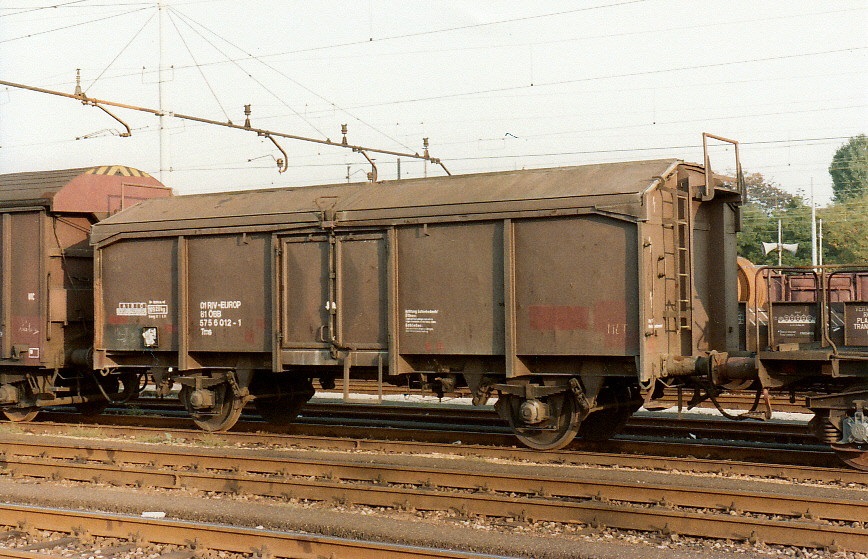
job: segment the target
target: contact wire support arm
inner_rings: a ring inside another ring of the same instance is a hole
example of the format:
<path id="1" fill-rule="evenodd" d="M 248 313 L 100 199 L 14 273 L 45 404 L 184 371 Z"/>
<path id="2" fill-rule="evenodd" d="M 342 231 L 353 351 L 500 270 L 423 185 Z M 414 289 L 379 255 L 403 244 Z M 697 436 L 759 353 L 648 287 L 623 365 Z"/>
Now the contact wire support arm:
<path id="1" fill-rule="evenodd" d="M 277 160 L 278 172 L 283 174 L 288 168 L 288 156 L 286 152 L 274 138 L 269 134 L 265 134 L 264 136 L 271 141 L 274 145 L 281 153 L 283 157 Z"/>
<path id="2" fill-rule="evenodd" d="M 271 141 L 276 143 L 274 138 L 282 138 L 350 149 L 357 152 L 377 153 L 392 156 L 426 160 L 441 167 L 447 175 L 452 175 L 439 158 L 431 157 L 427 149 L 427 141 L 423 154 L 397 151 L 351 144 L 345 141 L 335 142 L 328 138 L 315 138 L 254 127 L 249 125 L 249 120 L 243 125 L 179 113 L 163 111 L 156 109 L 89 97 L 85 97 L 83 93 L 72 94 L 8 81 L 0 80 L 0 85 L 77 100 L 90 105 L 98 107 L 112 116 L 124 125 L 129 133 L 130 128 L 105 108 L 106 106 L 148 113 L 157 116 L 168 116 L 184 120 L 234 129 L 254 132 L 261 136 L 268 137 Z M 121 134 L 126 137 L 131 134 Z"/>
<path id="3" fill-rule="evenodd" d="M 126 131 L 124 132 L 119 132 L 119 137 L 130 137 L 132 133 L 130 126 L 111 111 L 97 103 L 92 102 L 86 98 L 82 98 L 82 103 L 86 105 L 90 105 L 100 109 L 110 116 L 124 127 Z"/>
<path id="4" fill-rule="evenodd" d="M 378 171 L 376 165 L 374 161 L 364 150 L 358 149 L 353 150 L 362 154 L 367 160 L 372 167 L 372 171 L 368 175 L 368 180 L 373 183 L 377 182 L 378 175 Z"/>

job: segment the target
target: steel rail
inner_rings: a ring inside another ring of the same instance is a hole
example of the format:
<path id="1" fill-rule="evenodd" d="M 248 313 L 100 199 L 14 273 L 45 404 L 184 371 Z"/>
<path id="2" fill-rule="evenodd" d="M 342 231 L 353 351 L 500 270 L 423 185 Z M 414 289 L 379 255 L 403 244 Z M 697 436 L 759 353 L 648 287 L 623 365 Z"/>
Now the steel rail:
<path id="1" fill-rule="evenodd" d="M 0 548 L 0 558 L 5 559 L 57 559 L 56 556 L 39 553 L 23 551 L 17 551 L 13 549 L 6 549 Z"/>
<path id="2" fill-rule="evenodd" d="M 205 452 L 185 447 L 172 449 L 132 448 L 125 444 L 65 444 L 54 441 L 45 445 L 0 439 L 0 448 L 5 454 L 4 467 L 10 474 L 53 479 L 58 474 L 69 480 L 89 481 L 97 478 L 125 485 L 145 485 L 166 488 L 184 487 L 193 489 L 273 496 L 290 494 L 298 498 L 322 500 L 320 493 L 328 489 L 328 499 L 351 500 L 343 493 L 349 488 L 337 482 L 411 485 L 442 490 L 489 491 L 509 494 L 536 495 L 575 499 L 594 499 L 645 504 L 667 503 L 671 506 L 703 508 L 797 517 L 802 516 L 832 521 L 861 522 L 868 517 L 868 501 L 833 500 L 742 490 L 727 490 L 642 483 L 595 479 L 573 469 L 568 477 L 501 472 L 473 472 L 451 468 L 398 465 L 381 460 L 364 462 L 335 458 L 273 458 L 254 452 L 241 452 L 224 449 L 218 452 Z M 397 501 L 375 497 L 373 502 L 367 501 L 371 488 L 359 489 L 361 496 L 352 498 L 354 503 L 383 506 Z M 318 485 L 310 479 L 329 480 Z M 99 464 L 81 464 L 85 460 Z M 169 469 L 161 472 L 152 468 Z M 378 493 L 384 488 L 372 489 Z"/>
<path id="3" fill-rule="evenodd" d="M 372 439 L 373 435 L 380 436 L 384 434 L 367 428 L 363 434 L 329 426 L 316 435 L 306 428 L 303 434 L 234 431 L 217 435 L 191 429 L 121 425 L 88 425 L 35 422 L 9 426 L 13 430 L 32 434 L 65 435 L 92 438 L 97 437 L 136 438 L 147 441 L 188 441 L 200 444 L 212 444 L 216 438 L 225 443 L 250 447 L 305 448 L 340 450 L 361 450 L 410 454 L 433 453 L 546 463 L 582 464 L 611 466 L 616 465 L 638 469 L 677 470 L 711 473 L 724 473 L 795 480 L 830 482 L 865 483 L 865 473 L 840 467 L 833 453 L 805 450 L 776 450 L 772 452 L 766 447 L 749 448 L 713 447 L 683 443 L 665 443 L 665 447 L 645 441 L 613 441 L 560 451 L 541 452 L 515 446 L 515 441 L 509 436 L 496 437 L 489 433 L 484 435 L 484 442 L 477 444 L 468 443 L 468 433 L 454 433 L 443 442 L 416 439 L 390 440 L 386 438 Z M 811 465 L 803 465 L 807 455 L 813 456 Z M 772 457 L 782 460 L 780 464 L 769 462 Z"/>
<path id="4" fill-rule="evenodd" d="M 290 480 L 267 478 L 256 479 L 238 474 L 210 474 L 191 472 L 157 472 L 140 469 L 127 470 L 116 466 L 71 464 L 17 463 L 7 460 L 8 471 L 14 475 L 23 475 L 26 469 L 29 476 L 92 482 L 96 481 L 140 487 L 181 488 L 210 492 L 280 497 L 415 510 L 457 510 L 464 516 L 508 517 L 528 521 L 578 522 L 619 529 L 650 531 L 666 530 L 688 536 L 743 540 L 756 539 L 766 543 L 816 548 L 842 548 L 853 551 L 868 551 L 868 534 L 861 525 L 868 503 L 855 501 L 835 504 L 846 522 L 854 522 L 858 526 L 847 526 L 806 519 L 820 503 L 812 502 L 807 510 L 791 509 L 789 504 L 782 505 L 794 520 L 771 520 L 729 513 L 749 502 L 763 509 L 758 514 L 778 514 L 759 504 L 773 502 L 778 498 L 758 493 L 742 500 L 738 493 L 713 492 L 710 498 L 732 503 L 725 512 L 709 512 L 704 506 L 687 496 L 687 503 L 670 502 L 670 498 L 680 499 L 673 487 L 659 493 L 648 487 L 658 500 L 644 503 L 645 497 L 635 497 L 642 491 L 642 487 L 621 487 L 623 498 L 631 491 L 630 503 L 613 503 L 602 493 L 595 499 L 589 497 L 582 501 L 560 500 L 544 497 L 501 495 L 491 491 L 454 493 L 429 489 L 346 483 L 310 479 Z M 231 550 L 239 552 L 252 550 L 248 542 Z M 236 541 L 240 535 L 233 533 L 227 536 Z M 461 470 L 446 475 L 462 476 Z M 700 511 L 677 509 L 686 506 Z"/>
<path id="5" fill-rule="evenodd" d="M 791 402 L 789 395 L 773 394 L 770 399 L 773 411 L 811 414 L 812 412 L 804 406 L 805 394 L 797 394 L 795 402 Z M 755 394 L 727 393 L 717 397 L 718 401 L 727 409 L 749 409 L 755 399 Z M 350 394 L 378 395 L 379 391 L 376 382 L 362 379 L 351 379 L 349 386 Z M 382 393 L 389 395 L 407 395 L 430 396 L 430 393 L 425 393 L 421 389 L 385 384 L 382 388 Z M 334 395 L 337 399 L 343 392 L 342 379 L 336 379 L 336 388 L 329 390 L 318 390 L 323 394 Z M 674 394 L 666 394 L 658 400 L 669 403 L 675 408 L 678 404 L 678 397 Z M 470 398 L 472 395 L 466 387 L 459 387 L 450 396 Z M 713 407 L 709 401 L 705 401 L 696 406 L 702 408 Z M 689 400 L 688 396 L 685 401 Z"/>
<path id="6" fill-rule="evenodd" d="M 476 559 L 491 556 L 471 553 L 368 541 L 360 541 L 301 533 L 283 532 L 187 521 L 146 519 L 127 515 L 79 511 L 65 509 L 18 505 L 0 504 L 0 525 L 16 527 L 25 522 L 32 529 L 71 533 L 83 531 L 92 536 L 128 540 L 132 534 L 149 543 L 168 544 L 186 546 L 195 541 L 200 548 L 236 553 L 262 553 L 264 549 L 274 558 L 312 559 L 324 557 L 338 557 L 350 559 L 367 559 L 373 556 L 386 559 L 423 558 L 435 558 Z"/>
<path id="7" fill-rule="evenodd" d="M 770 437 L 765 431 L 761 432 L 764 442 L 747 440 L 733 441 L 722 429 L 706 431 L 713 439 L 698 437 L 690 430 L 679 430 L 666 427 L 672 423 L 663 421 L 657 430 L 646 430 L 641 434 L 631 435 L 629 430 L 613 439 L 601 442 L 576 440 L 567 451 L 596 451 L 664 456 L 694 456 L 716 460 L 825 467 L 840 463 L 831 449 L 818 443 L 806 434 L 796 437 L 795 445 L 792 435 Z M 387 441 L 409 441 L 483 447 L 515 447 L 518 441 L 507 427 L 491 426 L 483 428 L 465 423 L 420 423 L 416 421 L 401 423 L 383 421 L 324 418 L 314 420 L 298 421 L 288 426 L 275 426 L 259 421 L 242 421 L 235 425 L 230 433 L 222 433 L 211 437 L 223 437 L 243 433 L 270 433 L 283 435 Z M 93 425 L 135 428 L 144 427 L 175 431 L 187 429 L 190 423 L 185 413 L 175 417 L 155 416 L 118 416 L 106 415 L 86 420 Z M 80 422 L 82 418 L 80 414 L 45 415 L 41 418 L 65 422 Z M 531 451 L 537 460 L 548 460 L 542 453 Z"/>
<path id="8" fill-rule="evenodd" d="M 436 429 L 441 425 L 452 429 L 457 425 L 491 428 L 499 428 L 500 432 L 511 433 L 506 421 L 499 417 L 493 409 L 468 406 L 438 406 L 353 403 L 315 400 L 307 403 L 293 425 L 308 425 L 324 420 L 332 424 L 346 420 L 365 420 L 365 426 L 376 427 L 380 424 L 399 422 L 425 423 L 424 429 Z M 643 434 L 721 439 L 781 441 L 792 440 L 805 444 L 817 443 L 805 423 L 770 421 L 747 424 L 706 417 L 686 416 L 678 417 L 668 412 L 645 412 L 650 415 L 634 415 L 628 422 L 623 433 L 634 435 Z M 173 400 L 144 400 L 137 400 L 131 415 L 142 419 L 142 413 L 153 412 L 157 413 L 174 412 L 187 415 L 180 402 Z M 111 422 L 118 415 L 123 415 L 124 408 L 117 408 L 121 414 L 105 414 L 97 419 L 101 422 Z M 237 425 L 233 430 L 248 430 L 252 427 L 261 429 L 263 425 L 256 423 L 254 417 L 254 423 Z M 73 421 L 81 415 L 71 414 L 63 416 L 65 421 Z M 43 413 L 55 417 L 59 410 L 46 409 Z M 256 414 L 251 408 L 248 421 Z"/>

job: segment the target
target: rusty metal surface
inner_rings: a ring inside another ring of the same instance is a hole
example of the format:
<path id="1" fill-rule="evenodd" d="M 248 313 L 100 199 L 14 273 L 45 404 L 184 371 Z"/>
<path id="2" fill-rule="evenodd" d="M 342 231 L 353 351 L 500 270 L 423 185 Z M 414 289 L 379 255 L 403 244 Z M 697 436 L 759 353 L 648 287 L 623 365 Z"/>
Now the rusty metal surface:
<path id="1" fill-rule="evenodd" d="M 175 197 L 171 203 L 149 203 L 102 222 L 94 232 L 94 243 L 123 232 L 158 231 L 169 228 L 182 229 L 209 227 L 305 224 L 319 223 L 322 214 L 336 215 L 341 223 L 383 219 L 397 219 L 430 216 L 454 216 L 458 214 L 508 212 L 521 209 L 572 208 L 612 206 L 611 211 L 635 216 L 640 213 L 639 195 L 678 164 L 678 160 L 654 160 L 636 162 L 455 176 L 442 178 L 414 179 L 373 184 L 363 183 L 276 189 Z"/>
<path id="2" fill-rule="evenodd" d="M 868 312 L 864 312 L 868 307 L 868 271 L 832 266 L 815 271 L 804 268 L 755 268 L 758 289 L 764 291 L 748 306 L 747 313 L 751 318 L 759 312 L 760 321 L 751 320 L 752 337 L 760 349 L 779 349 L 782 343 L 786 352 L 830 348 L 829 355 L 858 351 L 868 345 L 868 323 Z M 770 337 L 764 334 L 771 320 Z M 764 358 L 775 358 L 767 350 Z"/>
<path id="3" fill-rule="evenodd" d="M 337 238 L 337 277 L 342 280 L 335 285 L 335 304 L 342 312 L 337 314 L 336 335 L 336 343 L 340 346 L 360 348 L 386 348 L 388 335 L 387 328 L 387 248 L 384 234 L 375 235 L 343 236 Z"/>
<path id="4" fill-rule="evenodd" d="M 518 509 L 535 520 L 588 522 L 595 512 L 609 518 L 608 526 L 632 529 L 648 529 L 642 522 L 674 521 L 680 534 L 720 537 L 723 530 L 745 535 L 754 530 L 761 541 L 823 547 L 835 539 L 851 551 L 867 549 L 868 537 L 860 527 L 845 525 L 862 521 L 868 503 L 855 492 L 819 495 L 781 490 L 765 482 L 737 480 L 738 487 L 708 486 L 691 477 L 613 472 L 599 476 L 585 469 L 568 471 L 540 466 L 537 473 L 528 474 L 523 465 L 505 464 L 464 469 L 452 458 L 440 465 L 435 461 L 420 467 L 418 461 L 382 458 L 358 460 L 351 455 L 290 458 L 267 456 L 256 462 L 261 453 L 229 451 L 239 462 L 182 447 L 182 453 L 167 446 L 149 459 L 140 445 L 85 443 L 77 451 L 88 460 L 68 461 L 70 449 L 34 448 L 31 442 L 20 448 L 29 458 L 19 459 L 15 443 L 4 443 L 10 471 L 17 476 L 66 479 L 87 482 L 94 480 L 120 485 L 141 485 L 171 489 L 181 487 L 211 492 L 271 496 L 292 495 L 296 498 L 389 507 L 399 502 L 419 510 L 447 510 L 456 506 L 456 500 L 466 513 L 513 517 Z M 679 510 L 683 507 L 703 509 L 698 513 Z M 775 515 L 772 519 L 756 515 Z"/>
<path id="5" fill-rule="evenodd" d="M 21 458 L 12 455 L 7 460 L 8 471 L 16 477 L 59 478 L 86 483 L 98 478 L 103 483 L 124 486 L 138 485 L 167 489 L 183 488 L 212 492 L 275 497 L 290 494 L 299 499 L 346 502 L 363 505 L 387 507 L 399 502 L 424 510 L 449 510 L 459 499 L 476 514 L 511 516 L 511 508 L 523 503 L 533 508 L 537 520 L 568 521 L 573 507 L 557 498 L 624 502 L 649 506 L 663 501 L 674 507 L 697 507 L 714 511 L 735 509 L 743 513 L 780 515 L 786 517 L 811 517 L 828 521 L 860 522 L 868 510 L 868 502 L 854 498 L 820 499 L 803 495 L 789 495 L 776 492 L 728 488 L 722 489 L 689 486 L 674 476 L 671 483 L 637 482 L 615 475 L 599 477 L 573 472 L 568 475 L 514 473 L 507 467 L 468 472 L 457 465 L 432 463 L 430 467 L 367 459 L 363 463 L 338 457 L 299 459 L 264 459 L 257 465 L 239 456 L 239 468 L 253 468 L 251 473 L 238 473 L 234 467 L 205 456 L 164 452 L 157 470 L 153 464 L 131 465 L 131 460 L 139 459 L 134 452 L 129 458 L 124 449 L 115 449 L 110 460 L 101 460 L 91 454 L 88 463 L 74 463 L 45 456 Z M 487 488 L 489 495 L 454 494 L 450 490 L 475 491 L 480 487 Z M 43 454 L 52 454 L 52 450 L 44 449 Z M 532 500 L 527 496 L 546 496 Z"/>
<path id="6" fill-rule="evenodd" d="M 3 358 L 23 364 L 38 366 L 44 353 L 44 326 L 46 317 L 42 305 L 46 296 L 42 268 L 47 256 L 43 238 L 44 213 L 40 211 L 6 213 L 2 214 L 2 233 L 0 237 L 2 244 L 2 255 L 0 259 L 0 279 L 3 283 L 3 296 L 0 300 L 0 315 L 2 319 Z"/>
<path id="7" fill-rule="evenodd" d="M 169 196 L 171 192 L 152 177 L 136 169 L 120 166 L 98 167 L 0 175 L 0 321 L 0 365 L 24 366 L 60 369 L 71 365 L 70 359 L 74 350 L 87 351 L 92 345 L 93 297 L 92 285 L 93 279 L 92 250 L 87 239 L 91 224 L 100 217 L 154 196 Z"/>
<path id="8" fill-rule="evenodd" d="M 650 443 L 646 440 L 634 441 L 608 441 L 601 450 L 598 444 L 584 450 L 581 446 L 559 451 L 541 452 L 515 446 L 513 438 L 504 434 L 472 433 L 468 430 L 449 432 L 445 438 L 433 431 L 422 432 L 379 428 L 375 431 L 368 427 L 337 427 L 333 424 L 321 426 L 304 425 L 291 428 L 292 433 L 263 433 L 261 422 L 240 424 L 243 430 L 220 434 L 222 440 L 237 446 L 289 448 L 331 450 L 358 450 L 379 453 L 427 453 L 560 464 L 618 466 L 631 468 L 716 473 L 729 472 L 734 474 L 797 480 L 865 484 L 865 473 L 840 467 L 833 453 L 801 449 L 786 450 L 757 446 L 752 449 L 745 447 L 698 446 L 694 444 L 678 442 Z M 188 429 L 189 421 L 175 418 L 144 416 L 133 417 L 101 416 L 97 430 L 102 436 L 122 439 L 133 437 L 143 440 L 164 440 L 168 428 L 174 441 L 196 443 L 203 440 L 202 432 Z M 26 435 L 64 435 L 81 429 L 80 416 L 53 414 L 55 420 L 68 419 L 71 423 L 31 423 L 26 426 Z M 641 417 L 642 422 L 653 420 L 664 432 L 673 422 L 652 417 Z"/>
<path id="9" fill-rule="evenodd" d="M 48 205 L 52 212 L 113 213 L 149 198 L 171 196 L 171 191 L 145 172 L 127 166 L 102 166 L 49 171 L 27 172 L 0 175 L 0 207 L 21 205 L 25 203 Z"/>
<path id="10" fill-rule="evenodd" d="M 737 334 L 726 327 L 737 320 L 735 274 L 718 266 L 718 256 L 735 255 L 733 192 L 720 192 L 713 201 L 698 200 L 703 169 L 673 160 L 650 161 L 482 174 L 376 184 L 335 185 L 181 197 L 147 202 L 95 225 L 92 240 L 98 250 L 98 293 L 102 316 L 97 316 L 96 366 L 156 365 L 184 370 L 237 366 L 238 353 L 259 354 L 247 367 L 279 370 L 308 365 L 378 366 L 386 360 L 391 375 L 421 370 L 486 370 L 514 375 L 574 373 L 584 366 L 574 358 L 621 357 L 623 363 L 589 363 L 589 374 L 635 374 L 638 365 L 642 381 L 660 375 L 658 355 L 685 355 L 737 346 Z M 142 339 L 146 328 L 158 328 L 157 342 L 146 346 Z"/>
<path id="11" fill-rule="evenodd" d="M 268 351 L 272 345 L 270 315 L 273 272 L 271 268 L 271 238 L 263 235 L 215 236 L 189 238 L 187 242 L 186 255 L 188 306 L 186 327 L 189 337 L 189 351 Z"/>
<path id="12" fill-rule="evenodd" d="M 504 351 L 503 285 L 503 225 L 497 221 L 467 224 L 444 224 L 400 228 L 397 235 L 399 346 L 402 354 L 461 354 L 502 355 Z"/>
<path id="13" fill-rule="evenodd" d="M 329 269 L 329 245 L 326 236 L 313 237 L 289 237 L 282 241 L 282 270 L 283 278 L 281 318 L 282 335 L 282 348 L 307 347 L 326 344 L 323 329 L 328 323 L 329 312 L 324 303 L 329 300 L 329 285 L 328 281 Z"/>
<path id="14" fill-rule="evenodd" d="M 138 350 L 144 347 L 140 329 L 145 326 L 158 326 L 161 333 L 155 350 L 177 350 L 179 346 L 176 313 L 178 297 L 176 288 L 177 274 L 177 244 L 175 239 L 164 239 L 144 240 L 135 244 L 119 244 L 113 247 L 112 258 L 98 258 L 98 276 L 104 280 L 98 287 L 98 301 L 102 308 L 96 321 L 105 320 L 104 326 L 96 331 L 96 347 L 107 343 L 120 350 Z"/>
<path id="15" fill-rule="evenodd" d="M 272 557 L 293 558 L 341 557 L 362 559 L 374 556 L 386 559 L 411 557 L 450 558 L 474 558 L 478 554 L 374 542 L 366 542 L 311 534 L 278 532 L 268 530 L 172 520 L 153 520 L 124 515 L 18 505 L 2 505 L 0 509 L 0 524 L 17 527 L 22 521 L 34 529 L 67 532 L 86 532 L 92 536 L 126 539 L 136 534 L 142 541 L 187 546 L 193 541 L 203 548 L 236 553 L 257 553 L 265 547 Z"/>
<path id="16" fill-rule="evenodd" d="M 629 223 L 593 216 L 573 218 L 525 220 L 515 223 L 515 241 L 516 265 L 515 269 L 517 353 L 521 355 L 602 355 L 633 356 L 639 352 L 639 296 L 638 281 L 637 228 Z"/>
<path id="17" fill-rule="evenodd" d="M 845 345 L 852 346 L 868 346 L 868 303 L 859 303 L 849 302 L 844 304 L 844 327 Z"/>

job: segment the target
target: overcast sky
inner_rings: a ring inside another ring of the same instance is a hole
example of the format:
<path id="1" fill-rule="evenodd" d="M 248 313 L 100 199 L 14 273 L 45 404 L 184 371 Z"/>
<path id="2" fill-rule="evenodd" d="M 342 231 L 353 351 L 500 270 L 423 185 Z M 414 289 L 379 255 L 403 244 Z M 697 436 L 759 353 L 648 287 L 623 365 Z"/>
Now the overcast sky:
<path id="1" fill-rule="evenodd" d="M 165 0 L 163 23 L 164 110 L 243 124 L 243 105 L 252 104 L 252 125 L 283 132 L 339 141 L 341 124 L 349 124 L 349 142 L 398 151 L 422 151 L 422 137 L 430 137 L 431 152 L 457 173 L 660 158 L 701 161 L 701 131 L 739 139 L 745 172 L 758 172 L 793 192 L 808 191 L 813 180 L 818 204 L 827 204 L 831 195 L 828 167 L 835 150 L 851 136 L 868 131 L 868 32 L 868 4 L 864 1 L 765 1 L 593 0 L 568 2 L 486 1 L 365 1 Z M 73 93 L 76 69 L 81 69 L 83 89 L 90 97 L 159 108 L 160 18 L 156 1 L 110 0 L 0 0 L 0 79 Z M 0 173 L 120 163 L 160 175 L 158 117 L 119 109 L 115 111 L 134 130 L 130 139 L 116 136 L 122 127 L 101 111 L 73 100 L 0 87 Z M 368 166 L 360 153 L 284 139 L 289 169 L 279 175 L 274 145 L 252 133 L 168 119 L 168 163 L 162 181 L 182 193 L 340 182 L 364 180 Z M 396 178 L 396 157 L 379 155 L 380 179 Z M 426 172 L 422 162 L 402 158 L 402 177 L 417 177 Z M 429 176 L 443 173 L 429 166 Z"/>

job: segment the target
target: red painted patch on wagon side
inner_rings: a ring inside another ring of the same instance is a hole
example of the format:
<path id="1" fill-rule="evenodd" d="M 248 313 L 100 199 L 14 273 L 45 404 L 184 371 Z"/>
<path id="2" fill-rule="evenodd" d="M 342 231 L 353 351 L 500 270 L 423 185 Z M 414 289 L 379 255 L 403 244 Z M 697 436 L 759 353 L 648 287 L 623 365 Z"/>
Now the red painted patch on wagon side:
<path id="1" fill-rule="evenodd" d="M 588 328 L 589 320 L 589 308 L 580 306 L 564 306 L 537 305 L 529 307 L 530 329 L 540 331 L 552 331 L 583 330 Z"/>
<path id="2" fill-rule="evenodd" d="M 632 332 L 635 328 L 631 324 L 628 328 L 627 311 L 625 302 L 620 300 L 598 302 L 594 307 L 594 329 L 603 334 L 604 345 L 608 348 L 631 348 L 634 344 Z"/>
<path id="3" fill-rule="evenodd" d="M 112 325 L 119 325 L 132 323 L 132 320 L 130 318 L 123 316 L 118 316 L 114 314 L 108 314 L 106 317 L 106 323 Z"/>

